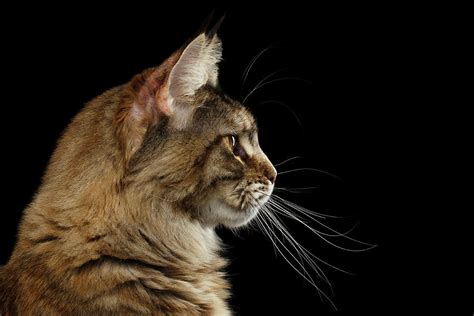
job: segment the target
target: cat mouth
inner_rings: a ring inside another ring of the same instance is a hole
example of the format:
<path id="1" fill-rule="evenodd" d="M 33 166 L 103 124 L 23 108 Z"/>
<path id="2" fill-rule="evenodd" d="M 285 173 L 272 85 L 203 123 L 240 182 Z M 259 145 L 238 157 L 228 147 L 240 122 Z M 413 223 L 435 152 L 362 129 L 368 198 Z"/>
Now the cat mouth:
<path id="1" fill-rule="evenodd" d="M 229 188 L 229 193 L 219 194 L 211 198 L 206 206 L 207 211 L 203 213 L 203 219 L 212 225 L 223 225 L 229 227 L 237 227 L 245 225 L 258 215 L 259 211 L 265 207 L 265 203 L 268 201 L 273 190 L 273 185 L 267 185 L 253 182 L 255 183 L 246 184 L 236 188 Z"/>
<path id="2" fill-rule="evenodd" d="M 269 199 L 271 195 L 273 190 L 273 186 L 268 187 L 259 187 L 258 189 L 254 188 L 247 188 L 242 191 L 240 198 L 240 209 L 247 212 L 252 212 L 255 210 L 257 211 L 262 208 Z"/>

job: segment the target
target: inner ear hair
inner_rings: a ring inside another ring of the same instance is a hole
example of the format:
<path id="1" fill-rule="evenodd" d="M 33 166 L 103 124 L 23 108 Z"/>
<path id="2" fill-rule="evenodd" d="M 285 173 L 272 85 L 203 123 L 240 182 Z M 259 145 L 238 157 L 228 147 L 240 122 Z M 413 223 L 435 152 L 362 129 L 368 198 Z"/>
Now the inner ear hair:
<path id="1" fill-rule="evenodd" d="M 193 96 L 198 89 L 207 83 L 213 87 L 217 86 L 218 72 L 218 64 L 221 59 L 222 53 L 222 48 L 220 39 L 216 36 L 209 38 L 205 33 L 201 33 L 185 48 L 179 59 L 172 69 L 168 79 L 169 94 L 173 99 L 177 99 L 185 97 Z"/>

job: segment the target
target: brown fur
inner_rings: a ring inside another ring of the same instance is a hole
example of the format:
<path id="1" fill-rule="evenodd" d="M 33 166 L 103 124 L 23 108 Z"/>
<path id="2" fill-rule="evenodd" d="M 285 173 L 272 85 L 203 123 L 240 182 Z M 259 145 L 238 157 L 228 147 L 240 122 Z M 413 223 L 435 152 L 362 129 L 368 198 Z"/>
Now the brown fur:
<path id="1" fill-rule="evenodd" d="M 228 187 L 241 188 L 237 212 L 245 212 L 248 207 L 242 196 L 249 184 L 274 180 L 275 171 L 258 146 L 255 121 L 247 110 L 211 85 L 202 85 L 193 96 L 179 98 L 179 104 L 192 112 L 185 128 L 173 126 L 175 108 L 168 101 L 169 73 L 182 54 L 181 48 L 159 67 L 147 70 L 126 84 L 110 90 L 90 102 L 74 119 L 63 134 L 51 159 L 39 191 L 25 211 L 21 223 L 16 246 L 8 264 L 0 269 L 0 315 L 72 315 L 137 314 L 224 315 L 230 313 L 226 304 L 230 288 L 224 277 L 226 262 L 220 255 L 220 242 L 213 229 L 223 223 L 207 213 L 215 211 L 207 206 L 214 197 L 228 194 Z M 229 134 L 247 136 L 254 152 L 243 159 L 233 156 L 228 139 Z"/>

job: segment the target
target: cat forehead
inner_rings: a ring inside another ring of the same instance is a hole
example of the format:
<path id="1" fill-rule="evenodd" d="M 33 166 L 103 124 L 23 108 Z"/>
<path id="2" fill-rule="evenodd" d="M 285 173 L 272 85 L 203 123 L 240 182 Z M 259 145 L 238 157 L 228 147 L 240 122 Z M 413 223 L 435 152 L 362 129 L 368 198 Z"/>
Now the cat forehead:
<path id="1" fill-rule="evenodd" d="M 236 129 L 236 132 L 246 131 L 251 132 L 256 132 L 257 127 L 255 118 L 249 110 L 239 102 L 234 100 L 222 93 L 213 89 L 203 89 L 196 97 L 195 102 L 199 103 L 198 107 L 201 113 L 200 120 L 210 120 L 215 121 L 229 129 Z"/>

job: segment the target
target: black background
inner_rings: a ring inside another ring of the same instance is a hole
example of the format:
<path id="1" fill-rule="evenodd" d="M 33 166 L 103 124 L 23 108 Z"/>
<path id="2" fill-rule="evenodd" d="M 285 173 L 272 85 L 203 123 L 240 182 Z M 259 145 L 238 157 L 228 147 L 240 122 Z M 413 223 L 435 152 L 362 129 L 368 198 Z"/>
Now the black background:
<path id="1" fill-rule="evenodd" d="M 282 69 L 274 78 L 289 78 L 261 88 L 246 101 L 259 121 L 261 145 L 274 164 L 296 155 L 305 157 L 280 167 L 280 171 L 301 167 L 319 168 L 339 176 L 342 181 L 314 172 L 298 172 L 279 176 L 277 187 L 319 186 L 308 193 L 282 196 L 304 206 L 343 218 L 326 222 L 341 231 L 359 222 L 351 236 L 379 246 L 366 252 L 354 253 L 336 250 L 302 228 L 288 221 L 288 227 L 303 244 L 323 259 L 355 274 L 347 275 L 322 266 L 334 286 L 334 294 L 325 289 L 339 310 L 350 314 L 375 312 L 380 315 L 395 311 L 410 312 L 442 304 L 423 297 L 437 285 L 423 257 L 430 247 L 420 225 L 426 211 L 409 197 L 420 193 L 412 190 L 412 184 L 422 177 L 415 174 L 406 179 L 407 169 L 421 162 L 416 153 L 429 139 L 409 133 L 423 105 L 420 97 L 411 93 L 421 89 L 427 55 L 421 50 L 431 33 L 429 25 L 417 25 L 418 13 L 410 14 L 412 8 L 341 6 L 277 7 L 260 9 L 250 6 L 229 8 L 220 32 L 224 47 L 220 78 L 223 89 L 239 100 L 269 73 Z M 115 7 L 113 11 L 96 8 L 51 8 L 48 14 L 35 12 L 35 8 L 6 10 L 2 13 L 13 18 L 2 26 L 2 51 L 1 66 L 3 79 L 1 131 L 3 136 L 4 160 L 1 220 L 1 263 L 6 263 L 14 245 L 16 229 L 22 212 L 40 183 L 41 176 L 60 133 L 83 104 L 107 89 L 127 81 L 142 69 L 158 64 L 195 32 L 210 11 L 210 7 L 190 8 L 148 7 L 144 5 Z M 232 261 L 229 271 L 234 293 L 231 303 L 235 311 L 242 315 L 263 314 L 321 315 L 333 313 L 334 309 L 275 253 L 269 240 L 256 231 L 241 231 L 239 237 L 221 229 L 219 233 L 229 247 L 227 255 Z M 265 48 L 269 48 L 254 65 L 243 88 L 242 73 L 252 58 Z"/>

